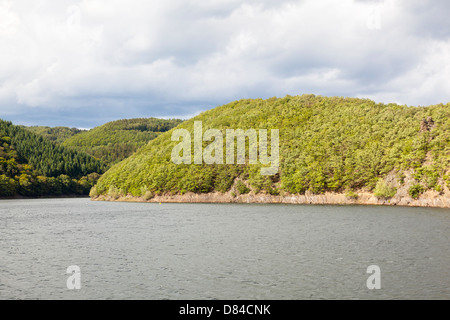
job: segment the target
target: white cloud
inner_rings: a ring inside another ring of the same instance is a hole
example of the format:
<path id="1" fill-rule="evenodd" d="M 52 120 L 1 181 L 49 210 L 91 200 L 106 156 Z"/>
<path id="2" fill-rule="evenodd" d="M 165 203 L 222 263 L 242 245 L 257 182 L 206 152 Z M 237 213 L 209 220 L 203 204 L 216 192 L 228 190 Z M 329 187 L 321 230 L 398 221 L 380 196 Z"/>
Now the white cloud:
<path id="1" fill-rule="evenodd" d="M 141 116 L 183 116 L 239 98 L 280 96 L 307 93 L 348 96 L 362 96 L 385 102 L 397 101 L 412 105 L 423 105 L 450 101 L 449 38 L 448 2 L 439 0 L 419 1 L 382 0 L 376 1 L 349 0 L 257 1 L 221 1 L 179 0 L 157 1 L 92 0 L 72 1 L 26 0 L 0 1 L 0 115 L 12 115 L 16 109 L 17 117 L 34 116 L 32 109 L 70 115 L 77 109 L 88 118 L 101 115 L 109 107 L 111 116 L 128 117 L 130 110 Z M 72 125 L 92 126 L 86 122 Z"/>
<path id="2" fill-rule="evenodd" d="M 445 103 L 450 102 L 449 92 L 450 84 L 450 40 L 446 42 L 440 42 L 430 43 L 427 54 L 425 54 L 422 60 L 416 66 L 383 85 L 380 85 L 378 92 L 367 96 L 376 100 L 387 100 L 403 103 L 410 101 L 415 101 L 417 105 L 426 105 L 430 103 Z"/>

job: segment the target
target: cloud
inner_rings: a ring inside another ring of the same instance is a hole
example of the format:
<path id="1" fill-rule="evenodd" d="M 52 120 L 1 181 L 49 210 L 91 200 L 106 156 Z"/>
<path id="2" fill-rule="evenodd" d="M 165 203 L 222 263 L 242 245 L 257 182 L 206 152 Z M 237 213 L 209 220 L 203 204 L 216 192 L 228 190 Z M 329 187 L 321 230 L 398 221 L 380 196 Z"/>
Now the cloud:
<path id="1" fill-rule="evenodd" d="M 450 71 L 448 66 L 450 51 L 450 23 L 446 16 L 450 5 L 444 0 L 412 1 L 389 0 L 297 1 L 178 0 L 156 1 L 135 0 L 131 3 L 123 0 L 102 1 L 98 0 L 72 1 L 27 0 L 0 1 L 0 112 L 0 116 L 24 123 L 79 126 L 88 127 L 113 119 L 140 116 L 189 117 L 201 111 L 236 99 L 292 95 L 307 93 L 331 95 L 368 97 L 383 102 L 398 102 L 413 105 L 425 105 L 450 101 Z"/>

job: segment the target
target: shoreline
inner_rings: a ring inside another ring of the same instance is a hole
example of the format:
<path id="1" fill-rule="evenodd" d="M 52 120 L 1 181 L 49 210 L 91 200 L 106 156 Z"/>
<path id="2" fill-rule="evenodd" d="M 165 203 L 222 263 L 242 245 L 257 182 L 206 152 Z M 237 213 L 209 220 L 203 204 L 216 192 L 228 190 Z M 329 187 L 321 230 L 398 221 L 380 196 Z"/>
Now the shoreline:
<path id="1" fill-rule="evenodd" d="M 28 196 L 14 195 L 16 196 L 6 197 L 0 197 L 0 201 L 3 200 L 19 200 L 38 199 L 49 199 L 56 198 L 54 199 L 67 198 L 90 198 L 89 195 L 55 195 L 35 196 Z"/>
<path id="2" fill-rule="evenodd" d="M 358 198 L 354 199 L 348 197 L 342 193 L 337 193 L 327 192 L 323 194 L 316 194 L 308 193 L 301 195 L 286 194 L 282 195 L 258 194 L 246 194 L 234 196 L 229 192 L 225 193 L 214 192 L 197 194 L 189 192 L 185 194 L 169 195 L 171 194 L 160 195 L 156 195 L 152 198 L 147 200 L 142 197 L 136 197 L 131 195 L 116 197 L 101 195 L 90 199 L 94 201 L 136 202 L 161 203 L 233 203 L 288 204 L 307 204 L 330 205 L 377 205 L 394 206 L 417 207 L 450 208 L 450 197 L 445 194 L 440 194 L 434 191 L 427 191 L 417 199 L 409 197 L 394 197 L 390 199 L 378 199 L 372 193 L 366 192 L 357 192 Z"/>

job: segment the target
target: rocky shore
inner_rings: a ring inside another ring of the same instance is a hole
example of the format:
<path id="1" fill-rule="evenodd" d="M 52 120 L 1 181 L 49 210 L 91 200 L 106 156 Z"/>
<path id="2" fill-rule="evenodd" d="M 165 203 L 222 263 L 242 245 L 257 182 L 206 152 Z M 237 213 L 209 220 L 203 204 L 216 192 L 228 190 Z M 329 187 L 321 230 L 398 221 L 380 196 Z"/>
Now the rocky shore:
<path id="1" fill-rule="evenodd" d="M 379 199 L 371 193 L 365 192 L 356 193 L 357 197 L 350 197 L 345 194 L 328 192 L 320 195 L 308 193 L 302 195 L 286 194 L 281 195 L 259 194 L 248 194 L 236 195 L 231 192 L 223 193 L 215 192 L 198 194 L 194 193 L 190 193 L 174 195 L 156 195 L 150 199 L 145 199 L 142 197 L 125 196 L 115 197 L 101 195 L 92 199 L 98 201 L 118 201 L 141 202 L 170 203 L 272 203 L 295 204 L 318 204 L 341 205 L 381 205 L 400 206 L 423 207 L 429 207 L 450 208 L 450 198 L 448 190 L 442 194 L 435 191 L 428 191 L 421 195 L 418 199 L 414 199 L 408 196 L 401 195 L 388 199 Z"/>

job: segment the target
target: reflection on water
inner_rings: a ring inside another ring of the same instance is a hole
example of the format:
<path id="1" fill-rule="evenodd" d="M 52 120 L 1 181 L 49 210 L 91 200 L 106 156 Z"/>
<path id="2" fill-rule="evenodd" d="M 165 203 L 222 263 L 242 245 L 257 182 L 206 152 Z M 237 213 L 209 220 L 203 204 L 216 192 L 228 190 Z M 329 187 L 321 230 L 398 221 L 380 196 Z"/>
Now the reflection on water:
<path id="1" fill-rule="evenodd" d="M 161 204 L 92 202 L 88 199 L 41 199 L 37 200 L 0 200 L 0 299 L 351 299 L 450 299 L 450 210 L 444 209 L 390 207 L 233 204 Z M 381 270 L 381 290 L 369 290 L 365 284 L 369 276 L 366 272 L 369 265 L 378 265 Z M 81 270 L 81 290 L 68 290 L 66 286 L 68 266 L 78 265 Z"/>

